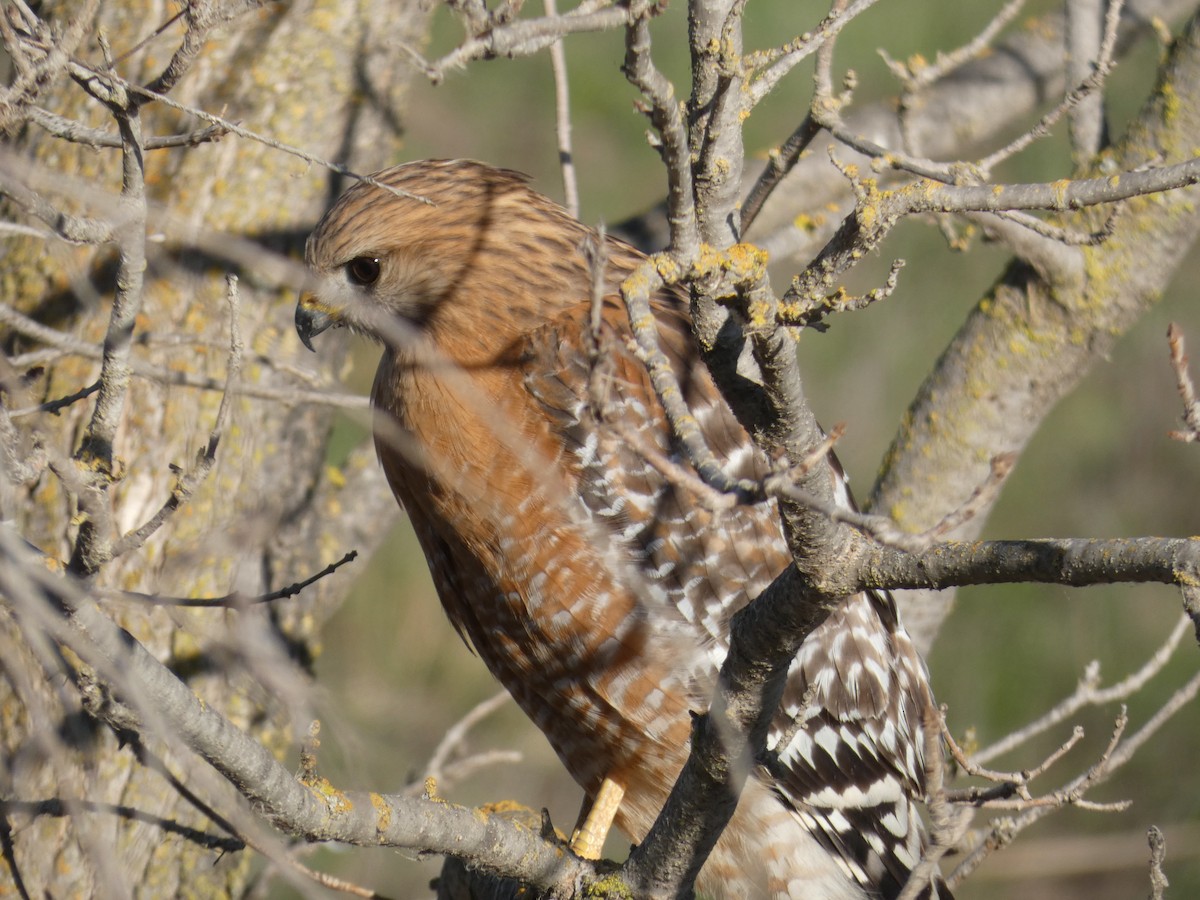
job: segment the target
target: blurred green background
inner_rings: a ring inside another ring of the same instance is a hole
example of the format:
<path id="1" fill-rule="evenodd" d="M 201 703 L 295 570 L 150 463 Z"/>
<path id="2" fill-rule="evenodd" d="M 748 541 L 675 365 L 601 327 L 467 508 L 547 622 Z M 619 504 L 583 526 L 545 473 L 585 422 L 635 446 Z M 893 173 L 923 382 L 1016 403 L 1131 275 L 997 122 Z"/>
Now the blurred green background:
<path id="1" fill-rule="evenodd" d="M 1197 495 L 1200 449 L 1167 440 L 1180 409 L 1167 356 L 1166 325 L 1175 319 L 1200 348 L 1200 312 L 1189 292 L 1197 274 L 1194 262 L 1182 271 L 1168 296 L 1048 420 L 1019 464 L 986 531 L 988 537 L 1187 535 L 1200 531 Z M 322 767 L 340 786 L 393 791 L 424 775 L 424 764 L 448 727 L 498 688 L 446 623 L 412 535 L 404 523 L 361 575 L 354 595 L 331 623 L 318 669 L 324 719 Z M 1090 660 L 1100 659 L 1106 685 L 1132 671 L 1163 640 L 1180 613 L 1176 592 L 1157 586 L 1074 590 L 1034 586 L 964 589 L 929 661 L 938 698 L 949 705 L 951 728 L 985 745 L 1045 711 L 1071 691 Z M 827 334 L 806 333 L 800 345 L 808 392 L 823 422 L 848 424 L 838 449 L 859 494 L 866 494 L 901 415 L 932 362 L 1008 258 L 1002 249 L 984 246 L 953 254 L 929 222 L 908 222 L 854 275 L 857 288 L 877 284 L 894 257 L 908 260 L 894 296 L 864 312 L 841 317 Z M 1125 771 L 1090 795 L 1096 800 L 1133 799 L 1132 809 L 1118 814 L 1067 810 L 1049 817 L 991 860 L 958 892 L 959 898 L 1127 898 L 1147 894 L 1145 828 L 1153 822 L 1166 830 L 1172 897 L 1200 896 L 1200 709 L 1193 703 L 1161 732 Z M 550 62 L 545 54 L 530 59 L 478 62 L 436 86 L 418 82 L 398 159 L 470 156 L 529 172 L 540 190 L 560 198 Z M 618 222 L 651 206 L 664 192 L 661 166 L 644 139 L 646 121 L 632 110 L 635 93 L 619 72 L 624 39 L 613 34 L 575 37 L 567 43 L 576 160 L 585 222 Z M 839 43 L 838 65 L 858 71 L 862 104 L 895 91 L 876 52 L 881 47 L 896 59 L 953 48 L 973 35 L 1001 3 L 882 3 L 854 24 Z M 570 829 L 581 797 L 540 736 L 511 703 L 470 733 L 468 750 L 517 749 L 524 761 L 492 768 L 444 790 L 449 799 L 468 804 L 509 798 L 549 810 L 559 828 Z M 320 849 L 312 863 L 395 897 L 421 897 L 442 863 L 395 851 Z M 1088 739 L 1034 786 L 1048 792 L 1084 769 L 1107 740 L 1116 708 L 1085 711 L 997 765 L 1018 768 L 1035 764 L 1080 722 Z M 748 121 L 749 153 L 760 155 L 790 132 L 807 106 L 811 69 L 798 70 Z M 823 7 L 793 0 L 750 0 L 747 47 L 768 47 L 815 24 Z M 1115 135 L 1146 94 L 1162 48 L 1146 44 L 1129 57 L 1114 76 L 1109 106 Z M 1189 636 L 1168 669 L 1129 704 L 1132 730 L 1198 667 L 1199 653 Z M 685 93 L 686 43 L 682 4 L 677 4 L 654 26 L 658 63 Z M 1007 180 L 1056 179 L 1071 172 L 1062 136 L 1041 142 L 1000 175 Z M 427 57 L 435 58 L 458 41 L 459 28 L 442 9 Z M 376 356 L 364 347 L 347 380 L 365 393 Z M 365 434 L 361 423 L 346 422 L 335 454 Z M 1053 3 L 1029 4 L 1026 19 Z M 777 271 L 776 284 L 786 284 L 791 268 Z"/>

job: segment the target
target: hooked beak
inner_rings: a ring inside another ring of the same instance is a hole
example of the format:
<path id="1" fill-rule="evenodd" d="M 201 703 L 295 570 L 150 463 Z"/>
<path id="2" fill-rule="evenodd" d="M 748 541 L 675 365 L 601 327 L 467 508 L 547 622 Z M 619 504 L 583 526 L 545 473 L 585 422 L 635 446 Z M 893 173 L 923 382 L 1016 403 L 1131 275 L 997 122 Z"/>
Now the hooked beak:
<path id="1" fill-rule="evenodd" d="M 298 335 L 303 344 L 311 351 L 315 350 L 312 344 L 312 338 L 336 324 L 335 320 L 328 312 L 324 311 L 314 295 L 306 291 L 301 294 L 295 313 L 295 324 Z"/>

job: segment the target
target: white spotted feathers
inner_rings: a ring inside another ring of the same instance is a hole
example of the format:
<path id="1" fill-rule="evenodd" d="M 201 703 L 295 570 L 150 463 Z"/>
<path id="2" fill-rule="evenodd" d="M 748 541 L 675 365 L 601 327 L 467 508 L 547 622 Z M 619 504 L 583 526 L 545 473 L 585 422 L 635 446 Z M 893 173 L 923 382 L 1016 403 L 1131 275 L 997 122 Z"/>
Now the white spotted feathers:
<path id="1" fill-rule="evenodd" d="M 465 161 L 426 161 L 388 169 L 375 179 L 431 201 L 426 204 L 361 183 L 341 198 L 310 237 L 311 299 L 302 302 L 306 338 L 332 323 L 357 328 L 386 345 L 373 397 L 378 412 L 377 449 L 390 484 L 412 519 L 447 615 L 549 740 L 579 785 L 593 793 L 607 776 L 626 787 L 617 823 L 636 841 L 647 833 L 687 755 L 691 711 L 705 708 L 727 651 L 730 617 L 760 593 L 791 562 L 773 504 L 709 509 L 671 467 L 686 467 L 643 366 L 629 349 L 630 327 L 617 287 L 645 258 L 623 243 L 608 241 L 598 358 L 588 355 L 593 277 L 582 249 L 595 235 L 512 173 Z M 919 805 L 924 793 L 924 723 L 933 703 L 924 667 L 900 624 L 891 597 L 864 593 L 848 598 L 801 646 L 757 771 L 701 876 L 699 892 L 708 897 L 827 900 L 895 897 L 922 853 Z M 762 478 L 768 466 L 716 391 L 689 334 L 686 297 L 663 290 L 653 304 L 664 351 L 710 448 L 732 476 Z M 829 469 L 848 505 L 839 469 Z"/>

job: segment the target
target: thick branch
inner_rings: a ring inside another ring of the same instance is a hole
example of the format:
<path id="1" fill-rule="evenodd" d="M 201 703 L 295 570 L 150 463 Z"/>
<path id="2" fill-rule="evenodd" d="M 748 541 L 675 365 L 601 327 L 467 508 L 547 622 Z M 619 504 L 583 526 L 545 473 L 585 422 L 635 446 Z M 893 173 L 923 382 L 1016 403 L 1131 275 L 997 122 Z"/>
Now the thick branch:
<path id="1" fill-rule="evenodd" d="M 1200 575 L 1200 538 L 1152 538 L 1106 540 L 1056 539 L 965 542 L 948 542 L 916 555 L 883 547 L 862 566 L 862 576 L 855 581 L 862 587 L 885 589 L 941 589 L 966 585 L 1016 583 L 1048 583 L 1076 587 L 1123 583 L 1195 584 Z"/>
<path id="2" fill-rule="evenodd" d="M 708 713 L 698 719 L 693 730 L 691 754 L 651 832 L 633 852 L 622 871 L 637 897 L 675 897 L 686 893 L 734 810 L 742 786 L 753 764 L 755 747 L 763 747 L 772 712 L 778 707 L 787 671 L 799 643 L 798 636 L 805 636 L 821 623 L 839 598 L 826 597 L 824 605 L 807 593 L 799 603 L 796 595 L 803 588 L 796 570 L 790 566 L 755 602 L 734 616 L 730 651 L 723 666 L 718 687 Z"/>
<path id="3" fill-rule="evenodd" d="M 154 723 L 165 732 L 155 736 L 167 740 L 177 737 L 219 771 L 279 829 L 306 840 L 400 847 L 460 855 L 469 847 L 472 863 L 566 896 L 591 870 L 590 865 L 566 853 L 562 847 L 503 819 L 430 796 L 383 795 L 364 791 L 341 792 L 323 779 L 297 780 L 267 749 L 207 705 L 125 631 L 116 626 L 74 581 L 50 575 L 30 549 L 7 529 L 0 532 L 0 590 L 9 597 L 44 603 L 67 611 L 60 638 L 103 677 L 114 679 L 114 687 L 135 706 L 140 722 L 131 722 L 126 715 L 115 725 L 122 729 Z"/>
<path id="4" fill-rule="evenodd" d="M 1155 302 L 1190 247 L 1200 219 L 1195 187 L 1126 202 L 1109 239 L 1099 246 L 1078 248 L 1082 262 L 1078 284 L 1050 284 L 1030 265 L 1015 261 L 1001 282 L 975 308 L 919 392 L 892 444 L 868 508 L 892 516 L 907 530 L 922 531 L 969 495 L 987 476 L 988 461 L 999 453 L 1020 453 L 1048 412 Z M 1156 92 L 1107 163 L 1124 172 L 1190 159 L 1200 128 L 1200 23 L 1194 21 L 1179 39 Z M 948 608 L 944 602 L 923 600 L 919 606 L 904 607 L 910 628 L 918 624 L 918 644 L 927 645 Z M 956 536 L 975 535 L 986 517 L 979 516 Z"/>

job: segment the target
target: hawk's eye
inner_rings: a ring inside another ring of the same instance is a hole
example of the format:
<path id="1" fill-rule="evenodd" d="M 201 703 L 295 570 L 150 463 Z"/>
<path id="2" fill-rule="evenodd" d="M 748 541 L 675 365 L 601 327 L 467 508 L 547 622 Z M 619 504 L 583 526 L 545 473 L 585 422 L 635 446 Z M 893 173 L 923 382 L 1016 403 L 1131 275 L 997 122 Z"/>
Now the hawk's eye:
<path id="1" fill-rule="evenodd" d="M 360 286 L 369 286 L 377 281 L 381 272 L 381 266 L 378 258 L 365 256 L 352 258 L 345 266 L 346 271 L 351 281 Z"/>

